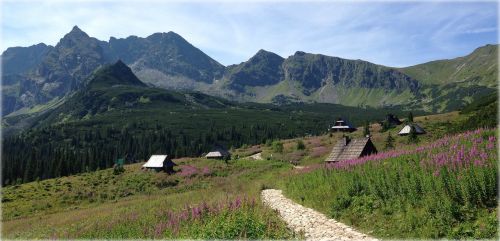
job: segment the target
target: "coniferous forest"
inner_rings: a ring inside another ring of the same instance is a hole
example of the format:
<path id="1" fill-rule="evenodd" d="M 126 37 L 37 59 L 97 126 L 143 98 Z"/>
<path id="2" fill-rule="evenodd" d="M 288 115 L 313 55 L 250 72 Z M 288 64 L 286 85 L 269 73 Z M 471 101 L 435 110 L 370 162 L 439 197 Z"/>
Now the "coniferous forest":
<path id="1" fill-rule="evenodd" d="M 199 156 L 218 145 L 228 148 L 263 143 L 268 140 L 320 134 L 325 132 L 334 119 L 344 113 L 351 113 L 348 118 L 356 124 L 364 123 L 367 118 L 375 116 L 382 119 L 388 110 L 383 111 L 369 108 L 365 109 L 325 104 L 316 104 L 312 105 L 300 105 L 296 107 L 285 106 L 271 110 L 262 108 L 269 106 L 252 107 L 246 106 L 240 110 L 230 110 L 231 115 L 218 114 L 221 110 L 210 110 L 198 111 L 198 114 L 180 112 L 171 117 L 154 119 L 146 118 L 129 119 L 125 118 L 115 119 L 108 116 L 106 121 L 77 121 L 65 124 L 47 125 L 4 138 L 2 157 L 2 185 L 8 185 L 63 176 L 112 167 L 116 159 L 125 157 L 125 163 L 141 162 L 148 159 L 152 154 L 167 154 L 174 158 L 189 156 L 194 157 Z M 143 114 L 130 114 L 130 116 L 143 116 Z"/>

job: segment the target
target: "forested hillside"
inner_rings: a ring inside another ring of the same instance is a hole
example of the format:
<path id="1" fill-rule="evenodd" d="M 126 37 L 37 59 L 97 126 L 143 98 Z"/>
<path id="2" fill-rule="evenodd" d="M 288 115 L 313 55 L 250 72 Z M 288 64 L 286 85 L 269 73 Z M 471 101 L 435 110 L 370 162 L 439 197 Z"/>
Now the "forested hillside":
<path id="1" fill-rule="evenodd" d="M 337 117 L 347 118 L 354 124 L 360 125 L 367 120 L 382 120 L 388 112 L 404 115 L 400 110 L 388 109 L 359 108 L 328 104 L 301 104 L 277 106 L 262 104 L 240 104 L 198 93 L 183 93 L 148 87 L 141 83 L 127 66 L 120 62 L 100 69 L 88 82 L 88 85 L 56 108 L 37 118 L 36 122 L 28 131 L 4 138 L 2 156 L 3 184 L 10 184 L 61 176 L 111 167 L 116 159 L 128 156 L 127 163 L 146 160 L 151 154 L 168 154 L 173 157 L 198 156 L 217 145 L 221 145 L 228 148 L 251 144 L 263 143 L 268 140 L 324 133 Z"/>

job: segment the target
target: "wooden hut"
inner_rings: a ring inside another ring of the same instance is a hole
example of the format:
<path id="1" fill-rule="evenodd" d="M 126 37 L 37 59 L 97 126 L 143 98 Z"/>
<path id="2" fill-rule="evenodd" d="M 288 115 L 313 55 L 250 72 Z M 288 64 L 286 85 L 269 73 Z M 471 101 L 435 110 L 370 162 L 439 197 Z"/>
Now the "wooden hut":
<path id="1" fill-rule="evenodd" d="M 396 116 L 392 114 L 387 114 L 386 117 L 385 121 L 390 125 L 398 125 L 402 124 L 402 123 L 397 116 Z"/>
<path id="2" fill-rule="evenodd" d="M 230 154 L 226 149 L 222 148 L 216 148 L 204 156 L 208 159 L 225 159 L 230 158 L 231 155 Z"/>
<path id="3" fill-rule="evenodd" d="M 415 123 L 412 123 L 405 125 L 400 131 L 398 134 L 398 135 L 402 136 L 410 134 L 412 127 L 414 128 L 416 134 L 424 134 L 426 133 L 424 129 L 417 124 Z"/>
<path id="4" fill-rule="evenodd" d="M 334 125 L 330 128 L 331 131 L 336 132 L 351 132 L 356 131 L 356 128 L 349 124 L 348 122 L 341 118 L 338 118 Z"/>
<path id="5" fill-rule="evenodd" d="M 175 173 L 175 171 L 172 167 L 177 166 L 171 159 L 168 155 L 152 155 L 148 161 L 142 166 L 143 168 L 150 169 L 158 171 L 164 171 L 170 174 Z"/>
<path id="6" fill-rule="evenodd" d="M 331 154 L 326 158 L 325 162 L 329 163 L 334 162 L 349 160 L 377 153 L 377 151 L 369 136 L 361 138 L 353 139 L 351 140 L 348 136 L 344 136 L 341 140 L 339 140 L 333 148 Z"/>

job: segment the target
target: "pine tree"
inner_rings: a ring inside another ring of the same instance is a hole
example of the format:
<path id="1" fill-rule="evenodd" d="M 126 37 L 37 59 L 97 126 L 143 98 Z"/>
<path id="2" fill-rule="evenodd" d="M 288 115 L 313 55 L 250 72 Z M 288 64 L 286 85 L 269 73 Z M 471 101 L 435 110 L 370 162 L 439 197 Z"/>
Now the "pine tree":
<path id="1" fill-rule="evenodd" d="M 416 131 L 415 127 L 412 125 L 411 124 L 410 134 L 409 132 L 408 139 L 408 143 L 418 143 L 419 141 Z"/>
<path id="2" fill-rule="evenodd" d="M 306 147 L 303 141 L 299 139 L 297 142 L 297 150 L 304 150 Z"/>
<path id="3" fill-rule="evenodd" d="M 370 135 L 369 121 L 368 123 L 368 121 L 365 123 L 363 135 L 366 136 Z"/>
<path id="4" fill-rule="evenodd" d="M 389 132 L 385 142 L 385 148 L 386 150 L 394 148 L 394 139 L 391 135 L 390 132 Z"/>
<path id="5" fill-rule="evenodd" d="M 411 123 L 413 122 L 413 116 L 412 112 L 409 112 L 408 118 L 408 122 Z"/>

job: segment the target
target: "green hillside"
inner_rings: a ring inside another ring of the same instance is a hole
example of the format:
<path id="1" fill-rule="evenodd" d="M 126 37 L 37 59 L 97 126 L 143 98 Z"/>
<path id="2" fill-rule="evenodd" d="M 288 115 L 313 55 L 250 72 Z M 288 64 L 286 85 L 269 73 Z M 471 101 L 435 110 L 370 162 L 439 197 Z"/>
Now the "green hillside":
<path id="1" fill-rule="evenodd" d="M 126 165 L 124 173 L 114 175 L 112 169 L 84 173 L 78 175 L 11 186 L 3 189 L 2 202 L 2 237 L 10 239 L 214 239 L 287 239 L 300 236 L 289 231 L 276 213 L 261 204 L 258 197 L 262 183 L 269 183 L 277 175 L 291 169 L 291 165 L 276 161 L 254 161 L 236 160 L 227 165 L 223 161 L 185 158 L 181 160 L 174 160 L 179 166 L 175 168 L 176 174 L 170 176 L 164 173 L 149 172 L 140 169 L 140 164 Z M 23 228 L 29 224 L 30 229 Z"/>
<path id="2" fill-rule="evenodd" d="M 467 86 L 468 85 L 476 85 L 492 87 L 497 86 L 498 68 L 498 45 L 486 45 L 475 50 L 470 54 L 466 56 L 448 60 L 439 60 L 399 69 L 404 73 L 418 80 L 422 83 L 428 85 L 439 85 L 457 83 Z"/>
<path id="3" fill-rule="evenodd" d="M 278 106 L 266 104 L 240 104 L 198 93 L 178 92 L 144 86 L 133 74 L 129 68 L 119 62 L 116 64 L 107 66 L 95 73 L 86 87 L 44 112 L 33 116 L 26 132 L 14 133 L 4 139 L 2 156 L 4 173 L 3 184 L 10 184 L 32 181 L 38 178 L 44 179 L 111 167 L 114 160 L 127 154 L 134 156 L 132 162 L 145 159 L 155 153 L 168 153 L 174 157 L 197 156 L 212 149 L 216 144 L 228 147 L 240 147 L 245 144 L 259 144 L 271 139 L 321 134 L 325 132 L 335 118 L 342 117 L 349 119 L 353 124 L 360 124 L 367 120 L 382 120 L 386 113 L 404 114 L 400 109 L 379 109 L 350 107 L 328 104 L 298 104 Z M 4 123 L 8 131 L 10 119 L 25 119 L 26 114 L 5 119 Z M 26 151 L 25 146 L 33 147 Z"/>
<path id="4" fill-rule="evenodd" d="M 162 238 L 287 239 L 300 236 L 289 231 L 277 214 L 261 204 L 259 196 L 261 189 L 272 188 L 284 189 L 288 197 L 303 205 L 313 208 L 378 238 L 493 238 L 496 234 L 496 189 L 491 185 L 495 184 L 496 149 L 490 147 L 496 130 L 470 131 L 457 137 L 445 137 L 454 143 L 465 145 L 467 152 L 471 151 L 473 143 L 481 139 L 478 149 L 487 153 L 487 161 L 495 164 L 447 174 L 442 170 L 439 176 L 433 175 L 434 171 L 416 170 L 412 160 L 425 160 L 427 152 L 410 153 L 395 157 L 390 153 L 408 150 L 421 150 L 417 147 L 432 146 L 428 153 L 452 153 L 446 148 L 454 148 L 439 139 L 449 133 L 448 127 L 468 118 L 472 112 L 461 113 L 455 112 L 436 115 L 415 117 L 415 121 L 423 126 L 429 134 L 419 136 L 420 146 L 408 145 L 408 137 L 396 136 L 399 126 L 384 132 L 377 123 L 370 126 L 372 138 L 383 160 L 358 166 L 351 170 L 322 170 L 324 160 L 342 134 L 338 133 L 271 141 L 264 144 L 232 149 L 233 159 L 227 162 L 202 158 L 187 158 L 175 159 L 177 173 L 173 175 L 140 170 L 141 163 L 126 165 L 123 173 L 113 173 L 113 169 L 90 171 L 75 175 L 8 186 L 3 188 L 2 203 L 2 236 L 8 238 L 35 239 L 62 238 L 70 239 L 85 238 L 131 239 L 136 238 Z M 389 132 L 395 138 L 393 150 L 385 151 L 385 140 Z M 446 180 L 450 181 L 454 195 L 445 195 Z M 264 160 L 254 160 L 248 156 L 260 152 Z M 363 127 L 350 135 L 356 137 L 363 136 Z M 483 103 L 476 103 L 472 110 L 482 110 Z M 68 156 L 73 166 L 78 156 Z M 403 172 L 402 179 L 397 179 L 397 172 Z M 294 168 L 290 163 L 298 165 L 304 168 Z M 459 177 L 467 182 L 458 182 Z M 351 189 L 352 195 L 345 195 Z"/>

